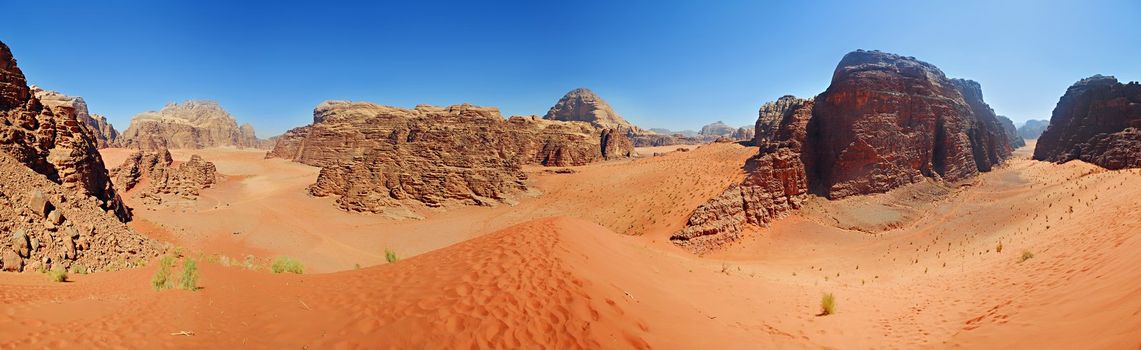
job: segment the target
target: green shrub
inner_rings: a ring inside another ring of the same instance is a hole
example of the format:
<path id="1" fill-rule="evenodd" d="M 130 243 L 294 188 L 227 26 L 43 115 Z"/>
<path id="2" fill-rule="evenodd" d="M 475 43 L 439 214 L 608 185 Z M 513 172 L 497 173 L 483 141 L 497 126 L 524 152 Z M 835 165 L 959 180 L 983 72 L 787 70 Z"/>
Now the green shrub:
<path id="1" fill-rule="evenodd" d="M 387 262 L 389 263 L 393 263 L 398 261 L 399 259 L 395 251 L 386 248 L 385 251 L 385 257 Z"/>
<path id="2" fill-rule="evenodd" d="M 196 291 L 198 288 L 197 284 L 198 276 L 197 266 L 196 261 L 186 257 L 183 261 L 183 272 L 180 279 L 179 288 L 185 290 Z"/>
<path id="3" fill-rule="evenodd" d="M 822 296 L 821 305 L 822 310 L 820 315 L 830 315 L 835 313 L 835 306 L 836 304 L 834 296 L 832 293 L 827 293 Z"/>
<path id="4" fill-rule="evenodd" d="M 87 274 L 88 271 L 86 267 L 81 264 L 77 263 L 71 266 L 71 273 L 78 274 Z"/>
<path id="5" fill-rule="evenodd" d="M 171 279 L 171 271 L 173 267 L 174 259 L 172 256 L 166 255 L 161 258 L 159 267 L 152 278 L 152 285 L 156 290 L 160 290 L 173 288 L 173 282 Z"/>
<path id="6" fill-rule="evenodd" d="M 296 260 L 286 256 L 280 256 L 275 259 L 272 265 L 272 271 L 275 273 L 279 273 L 288 272 L 298 274 L 303 274 L 304 267 L 302 263 Z"/>
<path id="7" fill-rule="evenodd" d="M 61 265 L 57 265 L 57 267 L 51 270 L 46 272 L 49 279 L 54 282 L 67 282 L 67 272 Z"/>

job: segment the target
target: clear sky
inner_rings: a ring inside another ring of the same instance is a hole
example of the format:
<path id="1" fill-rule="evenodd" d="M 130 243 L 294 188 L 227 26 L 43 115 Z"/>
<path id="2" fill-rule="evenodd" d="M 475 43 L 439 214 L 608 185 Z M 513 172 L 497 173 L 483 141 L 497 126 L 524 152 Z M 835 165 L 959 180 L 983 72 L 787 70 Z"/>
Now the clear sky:
<path id="1" fill-rule="evenodd" d="M 12 48 L 30 83 L 87 99 L 93 113 L 106 114 L 120 131 L 134 114 L 186 99 L 216 99 L 241 122 L 251 122 L 263 138 L 311 122 L 312 108 L 325 99 L 345 99 L 408 107 L 423 103 L 443 105 L 466 102 L 499 107 L 505 115 L 543 114 L 565 91 L 587 86 L 610 102 L 619 113 L 639 126 L 690 130 L 719 119 L 736 126 L 753 124 L 759 104 L 786 94 L 809 97 L 826 89 L 836 64 L 845 53 L 857 49 L 877 49 L 915 57 L 937 65 L 950 76 L 978 80 L 991 107 L 1020 123 L 1028 118 L 1047 119 L 1059 97 L 1074 81 L 1100 72 L 1127 81 L 1141 79 L 1141 1 L 862 1 L 840 2 L 802 1 L 533 1 L 407 2 L 288 1 L 24 1 L 4 2 L 0 38 Z"/>

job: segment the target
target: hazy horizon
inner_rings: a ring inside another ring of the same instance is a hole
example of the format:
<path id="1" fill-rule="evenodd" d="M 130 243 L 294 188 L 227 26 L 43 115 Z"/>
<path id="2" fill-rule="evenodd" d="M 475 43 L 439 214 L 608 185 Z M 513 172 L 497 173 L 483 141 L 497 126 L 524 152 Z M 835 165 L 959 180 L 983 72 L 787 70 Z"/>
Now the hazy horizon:
<path id="1" fill-rule="evenodd" d="M 1116 1 L 1086 3 L 1044 2 L 920 4 L 904 2 L 870 5 L 825 2 L 768 4 L 600 3 L 587 1 L 573 5 L 527 3 L 471 4 L 461 3 L 379 4 L 344 2 L 334 5 L 297 2 L 272 6 L 218 2 L 169 4 L 135 3 L 10 3 L 8 20 L 0 39 L 10 46 L 30 84 L 86 99 L 92 113 L 105 115 L 121 131 L 135 114 L 191 99 L 216 100 L 241 123 L 251 123 L 263 138 L 310 123 L 312 109 L 323 100 L 351 100 L 406 107 L 424 103 L 440 105 L 467 103 L 498 107 L 505 116 L 543 114 L 568 90 L 587 86 L 607 101 L 625 118 L 640 127 L 699 130 L 702 125 L 720 120 L 731 126 L 753 125 L 759 105 L 786 94 L 811 97 L 825 90 L 842 55 L 856 49 L 879 50 L 909 56 L 934 64 L 950 77 L 976 80 L 982 85 L 985 101 L 1020 126 L 1028 119 L 1046 119 L 1069 84 L 1095 74 L 1112 75 L 1124 82 L 1141 80 L 1141 45 L 1136 44 L 1141 3 Z"/>

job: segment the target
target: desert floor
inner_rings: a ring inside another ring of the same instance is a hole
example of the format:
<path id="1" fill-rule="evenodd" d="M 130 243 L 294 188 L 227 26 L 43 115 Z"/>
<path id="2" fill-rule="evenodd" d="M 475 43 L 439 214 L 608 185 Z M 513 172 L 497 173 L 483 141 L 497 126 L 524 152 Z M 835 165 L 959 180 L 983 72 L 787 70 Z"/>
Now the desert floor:
<path id="1" fill-rule="evenodd" d="M 417 207 L 421 221 L 339 211 L 331 198 L 312 198 L 306 191 L 318 169 L 278 159 L 263 159 L 264 152 L 217 149 L 173 152 L 177 161 L 196 153 L 215 163 L 226 179 L 196 200 L 146 207 L 130 192 L 126 195 L 137 216 L 131 226 L 200 260 L 200 291 L 154 291 L 149 284 L 156 266 L 70 277 L 71 283 L 52 283 L 38 273 L 0 274 L 0 348 L 166 348 L 170 347 L 211 348 L 712 348 L 1141 348 L 1141 170 L 1109 171 L 1076 161 L 1060 165 L 1028 160 L 1033 144 L 1018 150 L 1013 161 L 956 188 L 934 183 L 917 184 L 885 194 L 830 201 L 811 199 L 803 210 L 766 228 L 754 228 L 746 239 L 707 257 L 694 256 L 667 241 L 697 206 L 743 176 L 741 165 L 756 149 L 733 144 L 710 144 L 684 152 L 661 148 L 641 153 L 669 152 L 662 156 L 576 167 L 573 174 L 553 174 L 540 167 L 527 168 L 535 192 L 515 205 L 453 208 L 444 212 Z M 285 254 L 306 264 L 306 274 L 274 274 L 265 269 L 270 259 Z M 819 316 L 823 293 L 836 295 L 836 314 Z M 105 150 L 105 161 L 114 167 L 127 155 L 126 150 Z M 402 260 L 386 264 L 384 249 L 395 250 Z"/>

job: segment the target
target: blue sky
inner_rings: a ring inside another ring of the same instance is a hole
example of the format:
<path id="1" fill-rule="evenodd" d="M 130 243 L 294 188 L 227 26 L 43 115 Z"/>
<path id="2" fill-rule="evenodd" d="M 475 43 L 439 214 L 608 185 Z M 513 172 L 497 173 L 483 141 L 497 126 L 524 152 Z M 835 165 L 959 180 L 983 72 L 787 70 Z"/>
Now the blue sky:
<path id="1" fill-rule="evenodd" d="M 938 66 L 950 76 L 979 80 L 989 105 L 1018 122 L 1032 118 L 1046 119 L 1066 87 L 1081 78 L 1099 73 L 1113 75 L 1124 81 L 1141 80 L 1141 1 L 966 1 L 835 2 L 688 1 L 466 2 L 202 1 L 133 2 L 113 1 L 24 1 L 5 3 L 0 39 L 10 46 L 31 83 L 87 99 L 93 113 L 106 114 L 120 131 L 134 114 L 186 99 L 216 99 L 241 122 L 251 122 L 263 138 L 310 122 L 312 108 L 327 98 L 357 100 L 407 107 L 422 103 L 445 105 L 466 102 L 499 107 L 505 115 L 543 114 L 565 91 L 587 86 L 608 100 L 622 116 L 640 126 L 690 130 L 720 119 L 731 125 L 752 125 L 759 105 L 783 95 L 812 96 L 826 89 L 838 59 L 854 49 L 877 49 L 916 57 Z"/>

